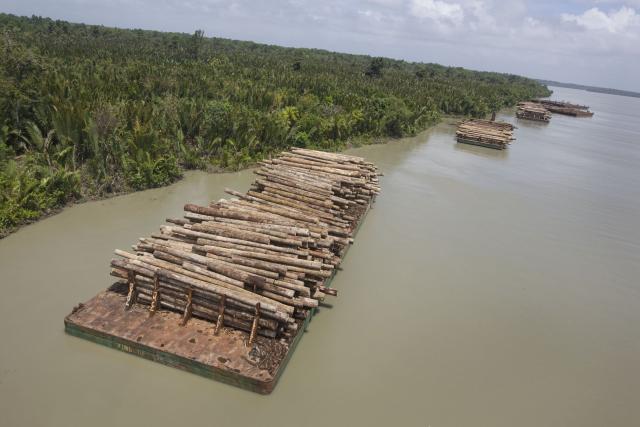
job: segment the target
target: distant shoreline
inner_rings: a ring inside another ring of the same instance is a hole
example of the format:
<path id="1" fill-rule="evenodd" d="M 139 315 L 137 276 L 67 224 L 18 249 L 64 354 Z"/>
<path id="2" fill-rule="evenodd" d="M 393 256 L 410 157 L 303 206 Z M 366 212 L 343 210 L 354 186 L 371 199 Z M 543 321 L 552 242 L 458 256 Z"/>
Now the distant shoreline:
<path id="1" fill-rule="evenodd" d="M 590 92 L 602 93 L 621 96 L 640 98 L 640 93 L 631 91 L 608 88 L 599 87 L 582 85 L 570 83 L 566 83 L 549 80 L 535 79 L 538 82 L 545 85 L 583 90 Z"/>

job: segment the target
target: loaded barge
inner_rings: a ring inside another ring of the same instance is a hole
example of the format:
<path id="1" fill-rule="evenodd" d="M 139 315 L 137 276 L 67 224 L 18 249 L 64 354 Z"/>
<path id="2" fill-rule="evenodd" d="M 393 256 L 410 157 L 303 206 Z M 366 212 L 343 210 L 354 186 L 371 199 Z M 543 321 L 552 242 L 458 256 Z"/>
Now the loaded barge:
<path id="1" fill-rule="evenodd" d="M 548 123 L 550 121 L 551 115 L 548 110 L 539 103 L 527 102 L 521 102 L 517 104 L 516 115 L 517 119 L 523 119 L 536 121 L 540 121 Z"/>
<path id="2" fill-rule="evenodd" d="M 258 176 L 248 193 L 225 190 L 234 197 L 213 202 L 209 206 L 185 205 L 183 218 L 169 218 L 160 231 L 137 241 L 131 252 L 115 250 L 120 258 L 111 260 L 111 275 L 117 279 L 112 286 L 74 309 L 64 320 L 67 333 L 116 349 L 263 394 L 272 392 L 317 308 L 327 296 L 337 296 L 330 284 L 361 223 L 380 190 L 376 166 L 359 157 L 295 148 L 274 159 L 262 162 L 256 172 Z"/>
<path id="3" fill-rule="evenodd" d="M 492 120 L 474 119 L 470 119 L 460 123 L 456 132 L 456 138 L 459 143 L 463 143 L 475 145 L 502 150 L 506 148 L 515 139 L 513 136 L 514 125 L 504 122 L 497 122 Z"/>
<path id="4" fill-rule="evenodd" d="M 551 112 L 576 117 L 590 117 L 595 114 L 589 110 L 589 106 L 575 104 L 563 101 L 541 100 L 535 100 L 530 101 L 542 105 L 546 109 Z"/>

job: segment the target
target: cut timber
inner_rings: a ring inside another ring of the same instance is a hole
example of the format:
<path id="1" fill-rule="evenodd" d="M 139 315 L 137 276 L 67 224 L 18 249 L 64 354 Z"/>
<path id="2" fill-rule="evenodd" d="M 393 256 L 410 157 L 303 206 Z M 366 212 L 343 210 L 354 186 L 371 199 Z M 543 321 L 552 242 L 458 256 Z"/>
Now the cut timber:
<path id="1" fill-rule="evenodd" d="M 508 123 L 477 119 L 471 119 L 461 122 L 456 132 L 456 137 L 458 142 L 498 149 L 504 149 L 514 140 L 513 135 L 514 126 Z"/>
<path id="2" fill-rule="evenodd" d="M 538 103 L 528 102 L 519 102 L 516 112 L 516 117 L 520 119 L 524 119 L 536 121 L 549 122 L 551 115 L 547 108 Z"/>
<path id="3" fill-rule="evenodd" d="M 576 117 L 590 117 L 595 114 L 589 110 L 589 106 L 575 104 L 563 101 L 543 100 L 535 99 L 530 102 L 538 103 L 551 112 Z"/>
<path id="4" fill-rule="evenodd" d="M 233 198 L 212 202 L 207 206 L 185 204 L 183 218 L 169 218 L 159 231 L 138 239 L 131 252 L 116 250 L 117 259 L 111 260 L 111 275 L 117 279 L 112 287 L 74 310 L 65 320 L 66 332 L 118 349 L 262 393 L 271 392 L 320 302 L 338 293 L 329 286 L 364 217 L 380 190 L 377 166 L 359 157 L 295 148 L 274 159 L 265 160 L 255 172 L 259 177 L 246 193 L 225 189 Z M 500 126 L 497 132 L 507 131 Z"/>

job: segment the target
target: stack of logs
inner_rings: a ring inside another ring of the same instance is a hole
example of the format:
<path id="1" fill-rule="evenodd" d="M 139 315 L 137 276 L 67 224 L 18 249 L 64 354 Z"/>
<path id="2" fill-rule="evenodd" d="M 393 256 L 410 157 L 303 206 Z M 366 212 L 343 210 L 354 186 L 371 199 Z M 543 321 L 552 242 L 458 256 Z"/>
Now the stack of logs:
<path id="1" fill-rule="evenodd" d="M 519 102 L 517 108 L 516 113 L 516 117 L 520 119 L 524 119 L 537 121 L 548 122 L 550 121 L 551 115 L 547 109 L 539 103 L 529 102 Z"/>
<path id="2" fill-rule="evenodd" d="M 593 116 L 593 112 L 589 111 L 589 106 L 575 104 L 563 101 L 541 100 L 532 100 L 531 102 L 540 104 L 550 112 L 555 113 L 577 117 L 589 117 Z"/>
<path id="3" fill-rule="evenodd" d="M 504 149 L 514 140 L 513 135 L 514 126 L 508 123 L 477 119 L 471 119 L 465 121 L 460 124 L 457 130 L 456 135 L 458 142 L 482 146 L 499 149 Z"/>
<path id="4" fill-rule="evenodd" d="M 160 231 L 140 240 L 133 248 L 134 253 L 116 250 L 121 259 L 111 260 L 111 274 L 128 286 L 126 309 L 136 302 L 148 306 L 151 313 L 161 308 L 181 312 L 185 324 L 192 315 L 214 322 L 216 333 L 224 326 L 249 332 L 251 343 L 257 334 L 271 338 L 294 337 L 301 323 L 326 295 L 336 295 L 336 291 L 325 286 L 338 267 L 360 221 L 379 192 L 377 167 L 359 157 L 302 149 L 293 149 L 272 160 L 264 161 L 256 171 L 258 177 L 247 194 L 227 189 L 234 198 L 228 200 L 222 199 L 207 206 L 185 205 L 183 218 L 169 218 Z"/>

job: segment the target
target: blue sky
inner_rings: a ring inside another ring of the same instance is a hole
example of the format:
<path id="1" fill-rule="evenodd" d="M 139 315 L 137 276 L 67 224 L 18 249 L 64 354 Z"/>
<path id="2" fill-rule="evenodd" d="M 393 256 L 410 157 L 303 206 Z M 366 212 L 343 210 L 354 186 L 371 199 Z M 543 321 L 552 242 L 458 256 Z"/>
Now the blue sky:
<path id="1" fill-rule="evenodd" d="M 72 21 L 111 26 L 189 32 L 201 28 L 208 35 L 290 46 L 322 48 L 344 52 L 386 56 L 414 61 L 434 62 L 477 69 L 521 74 L 526 76 L 640 91 L 640 4 L 640 0 L 599 0 L 539 1 L 517 0 L 503 1 L 487 0 L 276 0 L 263 2 L 247 0 L 1 0 L 0 11 L 22 15 L 37 15 Z"/>

